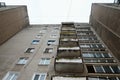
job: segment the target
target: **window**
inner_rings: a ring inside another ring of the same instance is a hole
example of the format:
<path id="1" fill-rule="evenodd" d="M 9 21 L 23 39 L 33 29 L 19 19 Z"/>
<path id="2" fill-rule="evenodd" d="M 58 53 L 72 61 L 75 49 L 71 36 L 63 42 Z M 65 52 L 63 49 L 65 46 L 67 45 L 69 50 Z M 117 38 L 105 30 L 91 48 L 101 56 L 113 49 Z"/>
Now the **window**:
<path id="1" fill-rule="evenodd" d="M 55 40 L 48 40 L 47 45 L 55 44 Z"/>
<path id="2" fill-rule="evenodd" d="M 29 48 L 24 52 L 29 53 L 33 53 L 35 49 L 36 48 Z"/>
<path id="3" fill-rule="evenodd" d="M 115 63 L 117 61 L 113 59 L 98 59 L 94 58 L 96 59 L 84 59 L 84 62 L 91 63 L 89 62 L 94 63 Z"/>
<path id="4" fill-rule="evenodd" d="M 26 64 L 28 60 L 28 57 L 22 57 L 18 60 L 17 64 Z"/>
<path id="5" fill-rule="evenodd" d="M 120 74 L 120 67 L 116 65 L 110 65 L 112 66 L 108 65 L 92 65 L 94 66 L 90 65 L 92 66 L 87 66 L 88 72 L 90 73 L 94 73 L 94 71 L 97 73 L 104 73 L 115 74 L 113 73 L 117 74 Z"/>
<path id="6" fill-rule="evenodd" d="M 46 65 L 50 64 L 50 58 L 41 58 L 40 62 L 38 63 L 41 65 Z"/>
<path id="7" fill-rule="evenodd" d="M 90 46 L 85 44 L 80 45 L 81 48 L 90 48 Z"/>
<path id="8" fill-rule="evenodd" d="M 46 75 L 48 74 L 45 73 L 36 73 L 33 75 L 33 79 L 31 80 L 45 80 L 46 79 Z"/>
<path id="9" fill-rule="evenodd" d="M 95 72 L 100 73 L 104 73 L 103 67 L 101 66 L 94 66 L 95 68 Z"/>
<path id="10" fill-rule="evenodd" d="M 46 48 L 44 52 L 45 53 L 52 53 L 53 52 L 53 48 Z"/>
<path id="11" fill-rule="evenodd" d="M 111 66 L 111 67 L 114 72 L 115 73 L 116 73 L 120 74 L 120 67 L 118 66 Z"/>
<path id="12" fill-rule="evenodd" d="M 113 73 L 110 67 L 108 66 L 103 66 L 104 69 L 106 73 Z"/>
<path id="13" fill-rule="evenodd" d="M 17 80 L 17 79 L 19 75 L 19 73 L 18 72 L 14 72 L 10 71 L 11 72 L 8 72 L 2 80 Z"/>
<path id="14" fill-rule="evenodd" d="M 82 55 L 84 58 L 110 58 L 113 57 L 109 54 L 111 53 L 106 53 L 96 52 L 83 52 Z"/>
<path id="15" fill-rule="evenodd" d="M 39 41 L 41 40 L 34 40 L 33 39 L 32 44 L 39 44 Z"/>
<path id="16" fill-rule="evenodd" d="M 120 80 L 119 77 L 109 77 L 105 76 L 107 77 L 88 77 L 88 80 Z"/>
<path id="17" fill-rule="evenodd" d="M 88 73 L 95 73 L 93 66 L 89 65 L 90 66 L 87 66 Z"/>

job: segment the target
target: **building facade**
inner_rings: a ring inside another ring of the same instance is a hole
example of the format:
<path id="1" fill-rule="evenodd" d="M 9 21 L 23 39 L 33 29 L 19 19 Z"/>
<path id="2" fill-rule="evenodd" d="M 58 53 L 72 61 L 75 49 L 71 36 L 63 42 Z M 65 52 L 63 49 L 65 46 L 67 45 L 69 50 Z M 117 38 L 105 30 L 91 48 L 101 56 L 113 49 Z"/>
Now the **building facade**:
<path id="1" fill-rule="evenodd" d="M 93 27 L 96 32 L 108 47 L 119 61 L 120 59 L 120 44 L 119 46 L 120 42 L 120 7 L 118 5 L 112 4 L 99 4 L 95 3 L 97 4 L 93 4 L 91 10 L 90 23 L 92 27 Z"/>
<path id="2" fill-rule="evenodd" d="M 99 34 L 95 28 L 95 26 L 92 27 L 91 25 L 95 21 L 91 20 L 90 24 L 86 23 L 62 22 L 64 23 L 59 24 L 55 24 L 37 25 L 31 25 L 18 32 L 18 33 L 6 42 L 0 46 L 0 79 L 3 80 L 120 80 L 120 64 L 118 58 L 116 58 L 116 56 L 107 45 L 104 41 Z"/>

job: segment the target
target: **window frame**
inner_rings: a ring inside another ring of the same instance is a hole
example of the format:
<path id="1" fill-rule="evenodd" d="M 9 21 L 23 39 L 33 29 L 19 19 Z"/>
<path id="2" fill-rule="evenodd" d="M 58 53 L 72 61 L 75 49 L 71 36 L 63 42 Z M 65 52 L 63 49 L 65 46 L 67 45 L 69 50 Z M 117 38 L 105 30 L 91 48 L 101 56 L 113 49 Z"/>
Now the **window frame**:
<path id="1" fill-rule="evenodd" d="M 29 58 L 27 57 L 20 57 L 18 61 L 17 62 L 18 65 L 25 65 L 28 61 Z M 22 58 L 24 59 L 21 59 Z M 21 60 L 23 61 L 20 61 Z"/>
<path id="2" fill-rule="evenodd" d="M 13 80 L 12 78 L 14 78 L 14 76 L 16 76 L 16 79 L 14 79 L 14 80 L 17 80 L 18 77 L 18 78 L 20 73 L 19 72 L 15 72 L 15 71 L 9 71 L 9 72 L 8 71 L 6 75 L 3 78 L 2 80 Z M 12 77 L 9 78 L 10 74 L 12 74 Z M 8 78 L 9 78 L 9 79 Z"/>
<path id="3" fill-rule="evenodd" d="M 38 65 L 49 65 L 51 61 L 50 58 L 41 58 Z M 48 61 L 47 59 L 49 59 L 49 63 L 47 61 Z M 47 62 L 47 63 L 46 62 Z"/>
<path id="4" fill-rule="evenodd" d="M 38 80 L 41 80 L 41 75 L 45 75 L 44 80 L 46 80 L 47 74 L 48 73 L 34 73 L 33 78 L 32 76 L 32 80 L 34 80 L 36 75 L 40 75 L 39 76 Z"/>

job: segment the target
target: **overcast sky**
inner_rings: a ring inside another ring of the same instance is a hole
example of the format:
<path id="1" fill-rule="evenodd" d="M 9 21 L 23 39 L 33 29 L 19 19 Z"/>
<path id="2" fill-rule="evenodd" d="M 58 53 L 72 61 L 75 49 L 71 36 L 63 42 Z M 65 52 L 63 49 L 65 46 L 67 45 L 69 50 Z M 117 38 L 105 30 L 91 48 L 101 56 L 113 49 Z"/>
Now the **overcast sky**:
<path id="1" fill-rule="evenodd" d="M 92 3 L 110 3 L 115 1 L 113 0 L 0 0 L 0 2 L 6 2 L 7 5 L 27 5 L 28 8 L 28 12 L 31 25 L 32 24 L 55 24 L 60 23 L 66 21 L 83 22 L 89 22 L 89 18 L 90 14 L 91 6 Z"/>

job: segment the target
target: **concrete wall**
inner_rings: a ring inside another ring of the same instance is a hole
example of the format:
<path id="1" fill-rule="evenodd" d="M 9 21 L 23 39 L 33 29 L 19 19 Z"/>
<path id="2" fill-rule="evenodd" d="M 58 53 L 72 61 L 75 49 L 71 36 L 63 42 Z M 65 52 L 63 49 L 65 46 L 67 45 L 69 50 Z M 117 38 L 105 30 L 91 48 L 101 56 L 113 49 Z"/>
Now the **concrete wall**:
<path id="1" fill-rule="evenodd" d="M 17 7 L 9 6 L 5 8 L 3 9 L 4 8 L 0 8 L 0 44 L 4 43 L 4 42 L 10 38 L 23 28 L 29 25 L 29 23 L 27 11 L 27 7 L 25 6 L 19 6 Z"/>
<path id="2" fill-rule="evenodd" d="M 103 41 L 108 47 L 116 57 L 116 58 L 120 60 L 120 56 L 119 58 L 120 54 L 120 10 L 119 8 L 109 4 L 110 5 L 104 4 L 93 4 L 91 9 L 90 23 L 97 33 L 101 38 Z"/>

